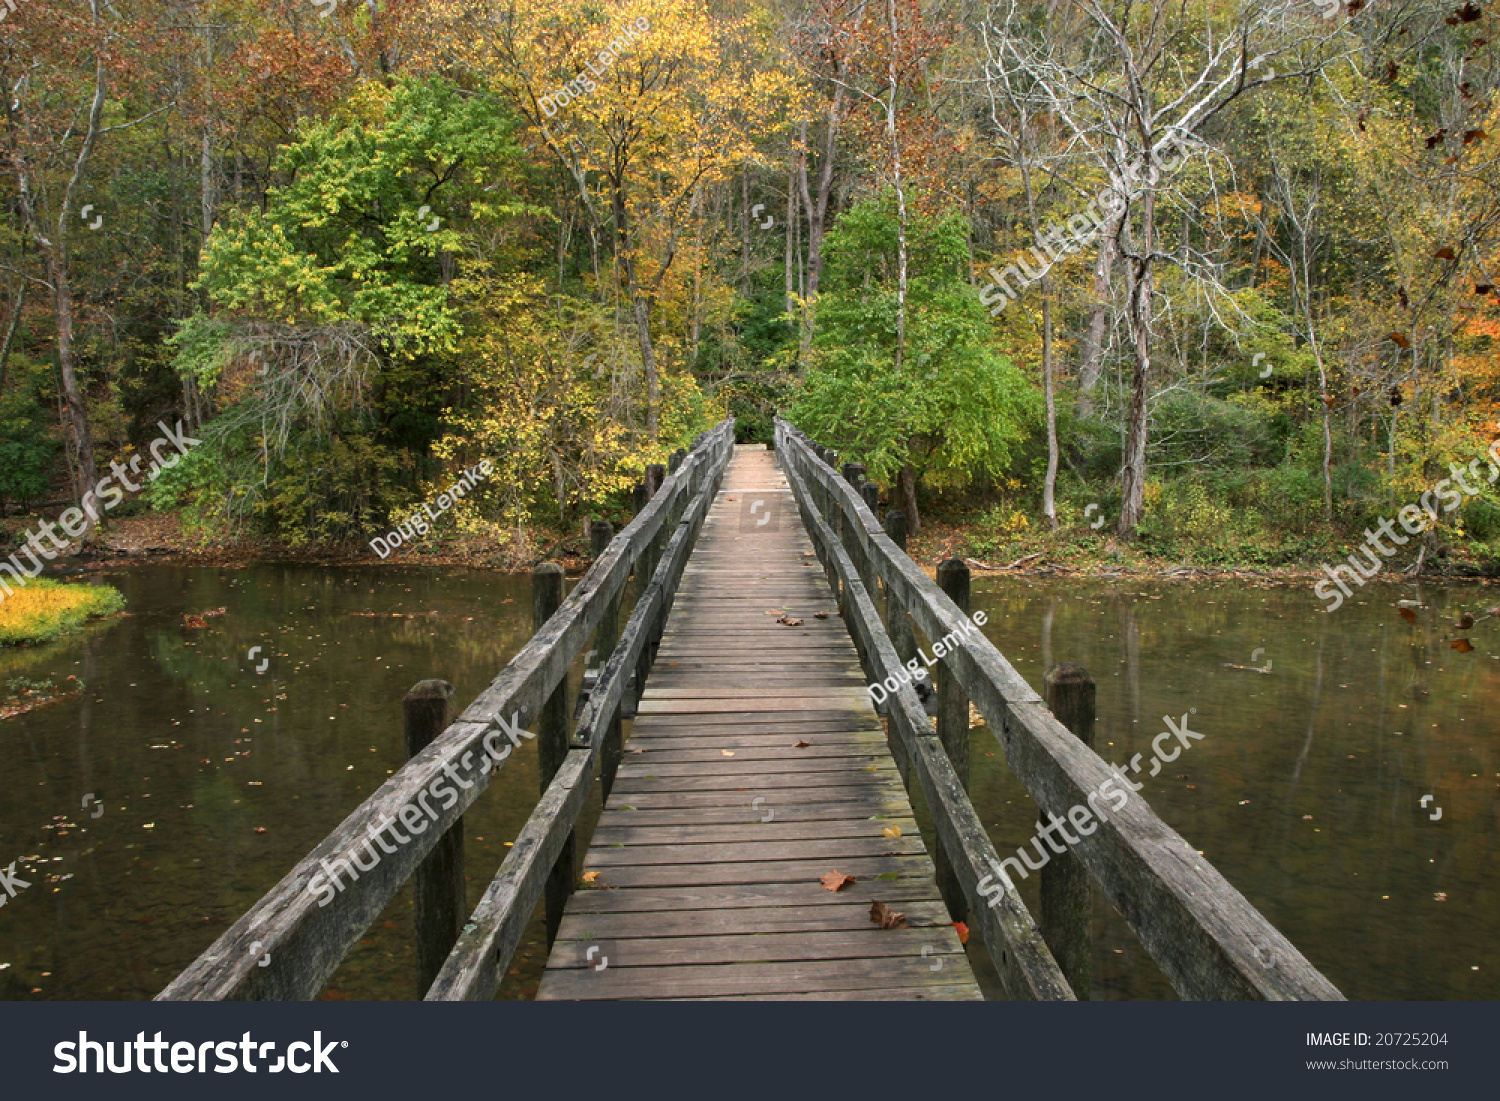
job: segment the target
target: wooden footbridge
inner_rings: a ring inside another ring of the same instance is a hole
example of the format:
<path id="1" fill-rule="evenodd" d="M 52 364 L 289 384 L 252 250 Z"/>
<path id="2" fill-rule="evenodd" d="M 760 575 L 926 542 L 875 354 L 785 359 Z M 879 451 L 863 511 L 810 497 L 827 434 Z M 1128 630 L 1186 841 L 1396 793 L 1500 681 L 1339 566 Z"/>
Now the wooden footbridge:
<path id="1" fill-rule="evenodd" d="M 986 951 L 1010 999 L 1070 1000 L 1090 993 L 1090 903 L 1096 893 L 1122 914 L 1182 998 L 1340 999 L 1340 992 L 1136 794 L 1042 870 L 1039 920 L 993 876 L 1000 860 L 966 797 L 970 703 L 976 706 L 1042 813 L 1066 817 L 1116 774 L 1092 750 L 1092 684 L 1076 665 L 1048 671 L 1048 707 L 967 619 L 967 575 L 960 563 L 945 563 L 936 582 L 906 556 L 900 512 L 876 520 L 874 486 L 781 421 L 774 451 L 735 447 L 728 420 L 648 474 L 635 517 L 620 533 L 594 525 L 595 563 L 563 600 L 561 569 L 546 564 L 533 573 L 537 633 L 482 694 L 450 722 L 452 688 L 439 680 L 416 685 L 405 701 L 409 761 L 161 993 L 159 999 L 312 999 L 406 881 L 413 880 L 419 981 L 427 1000 L 492 999 L 532 916 L 543 907 L 551 949 L 538 999 L 980 999 L 967 952 Z M 462 816 L 516 747 L 536 736 L 544 789 L 534 812 L 472 912 L 466 907 Z M 936 729 L 913 688 L 902 684 L 877 715 L 867 689 L 919 653 L 939 650 Z M 597 771 L 606 804 L 579 866 L 574 826 Z M 601 660 L 573 712 L 566 674 L 590 643 Z M 920 785 L 934 833 L 920 832 L 907 793 Z M 622 624 L 622 593 L 633 575 L 635 604 Z M 635 705 L 630 738 L 623 741 L 622 713 Z M 974 931 L 965 950 L 954 922 Z"/>

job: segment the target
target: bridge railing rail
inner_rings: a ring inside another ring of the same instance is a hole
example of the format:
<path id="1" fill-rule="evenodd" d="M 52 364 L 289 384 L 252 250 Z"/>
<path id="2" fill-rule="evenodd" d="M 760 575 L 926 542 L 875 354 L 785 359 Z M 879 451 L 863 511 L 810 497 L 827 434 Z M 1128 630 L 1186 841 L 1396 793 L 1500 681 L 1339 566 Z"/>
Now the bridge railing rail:
<path id="1" fill-rule="evenodd" d="M 418 952 L 430 960 L 420 981 L 428 999 L 491 998 L 548 881 L 562 890 L 549 894 L 549 934 L 555 932 L 563 898 L 572 886 L 572 831 L 601 755 L 606 789 L 619 759 L 619 709 L 632 670 L 640 692 L 681 574 L 733 450 L 733 420 L 726 420 L 699 437 L 690 451 L 674 456 L 673 471 L 651 467 L 633 520 L 611 539 L 567 597 L 550 608 L 530 640 L 454 722 L 446 721 L 451 687 L 433 680 L 417 686 L 407 700 L 407 740 L 425 744 L 156 997 L 160 1000 L 306 1000 L 314 997 L 407 880 L 417 875 Z M 463 922 L 462 813 L 479 798 L 523 737 L 538 737 L 545 791 L 474 913 Z M 566 674 L 591 637 L 606 660 L 569 737 Z M 616 631 L 622 591 L 633 570 L 636 578 L 635 607 L 623 631 Z M 369 869 L 353 858 L 360 848 L 376 862 Z M 553 576 L 560 597 L 561 571 L 550 565 Z"/>
<path id="2" fill-rule="evenodd" d="M 939 707 L 973 702 L 1004 751 L 1005 760 L 1044 814 L 1066 821 L 1074 808 L 1089 807 L 1093 832 L 1079 835 L 1071 849 L 1101 894 L 1128 923 L 1174 989 L 1185 999 L 1343 1000 L 1340 992 L 1198 852 L 1164 822 L 1118 773 L 1064 725 L 981 632 L 970 629 L 966 613 L 887 534 L 856 486 L 860 472 L 839 473 L 829 460 L 836 457 L 784 420 L 776 420 L 776 446 L 798 505 L 872 682 L 890 679 L 904 663 L 876 608 L 875 594 L 884 589 L 887 621 L 899 637 L 914 623 L 930 643 L 943 642 L 937 661 L 953 685 Z M 973 810 L 961 779 L 911 684 L 900 684 L 887 701 L 893 753 L 904 774 L 917 773 L 937 830 L 940 874 L 947 865 L 1011 998 L 1070 999 L 1075 993 L 1018 894 L 998 881 L 999 858 Z M 1099 802 L 1104 785 L 1126 794 L 1122 807 Z"/>

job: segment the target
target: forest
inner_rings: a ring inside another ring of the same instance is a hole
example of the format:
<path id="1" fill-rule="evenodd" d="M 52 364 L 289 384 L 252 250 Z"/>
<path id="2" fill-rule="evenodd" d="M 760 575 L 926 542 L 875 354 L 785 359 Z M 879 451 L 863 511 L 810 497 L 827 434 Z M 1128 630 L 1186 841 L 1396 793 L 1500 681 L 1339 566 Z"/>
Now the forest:
<path id="1" fill-rule="evenodd" d="M 108 545 L 111 526 L 133 516 L 172 516 L 187 544 L 354 553 L 479 462 L 494 468 L 440 523 L 497 562 L 526 565 L 566 539 L 585 546 L 589 520 L 624 518 L 644 470 L 728 415 L 742 442 L 768 442 L 778 414 L 865 468 L 916 532 L 980 558 L 1142 559 L 1212 566 L 1306 567 L 1363 539 L 1361 532 L 1486 452 L 1496 435 L 1500 298 L 1500 171 L 1493 126 L 1500 61 L 1493 13 L 1464 0 L 571 0 L 21 0 L 0 22 L 4 110 L 0 238 L 0 520 L 16 537 L 32 515 L 81 501 L 175 424 L 195 443 L 108 516 L 91 512 L 76 546 Z M 1411 570 L 1493 573 L 1500 564 L 1500 491 L 1483 480 L 1458 508 L 1431 513 L 1395 563 Z"/>

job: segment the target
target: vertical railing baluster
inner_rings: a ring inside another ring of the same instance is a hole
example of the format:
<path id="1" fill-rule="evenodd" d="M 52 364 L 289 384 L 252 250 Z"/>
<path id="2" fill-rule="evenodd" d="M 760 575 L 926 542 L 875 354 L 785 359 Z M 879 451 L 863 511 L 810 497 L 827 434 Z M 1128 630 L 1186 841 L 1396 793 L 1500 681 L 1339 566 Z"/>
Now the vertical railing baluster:
<path id="1" fill-rule="evenodd" d="M 565 673 L 558 685 L 542 706 L 537 719 L 537 733 L 540 791 L 545 793 L 568 751 L 569 732 L 567 677 Z M 545 894 L 547 939 L 549 947 L 555 939 L 568 898 L 574 886 L 575 834 L 571 831 L 548 878 Z M 532 571 L 533 629 L 539 632 L 563 602 L 564 572 L 557 563 L 545 562 L 536 566 Z"/>
<path id="2" fill-rule="evenodd" d="M 1041 908 L 1039 927 L 1047 944 L 1079 1000 L 1090 998 L 1092 978 L 1091 904 L 1092 895 L 1089 877 L 1078 856 L 1070 850 L 1053 858 L 1042 870 L 1040 890 Z M 1056 718 L 1088 747 L 1093 747 L 1096 710 L 1096 683 L 1084 667 L 1074 663 L 1058 663 L 1044 673 L 1045 702 Z"/>
<path id="3" fill-rule="evenodd" d="M 969 700 L 960 681 L 947 669 L 946 662 L 940 660 L 936 666 L 937 712 L 937 734 L 966 793 L 969 781 Z M 970 570 L 961 559 L 951 558 L 940 563 L 937 572 L 937 584 L 966 617 L 970 609 Z M 934 860 L 939 888 L 954 921 L 964 921 L 967 915 L 967 904 L 948 856 L 939 843 L 934 846 Z"/>
<path id="4" fill-rule="evenodd" d="M 464 864 L 464 822 L 460 815 L 412 874 L 419 999 L 427 992 L 458 937 L 467 913 Z M 403 701 L 405 746 L 408 760 L 424 749 L 451 723 L 455 688 L 445 681 L 432 679 L 419 682 L 407 693 Z"/>

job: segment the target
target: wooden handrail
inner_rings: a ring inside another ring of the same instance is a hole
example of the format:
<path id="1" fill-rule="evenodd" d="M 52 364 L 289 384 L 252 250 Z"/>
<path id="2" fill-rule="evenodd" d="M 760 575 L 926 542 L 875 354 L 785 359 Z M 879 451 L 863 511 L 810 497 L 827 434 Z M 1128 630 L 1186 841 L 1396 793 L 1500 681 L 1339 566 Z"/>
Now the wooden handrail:
<path id="1" fill-rule="evenodd" d="M 1101 892 L 1125 919 L 1180 996 L 1190 999 L 1340 1000 L 1343 995 L 1206 860 L 1158 817 L 1143 798 L 1127 790 L 1126 806 L 1110 811 L 1093 833 L 1073 848 Z M 857 492 L 817 454 L 800 430 L 778 418 L 775 436 L 785 469 L 796 472 L 806 512 L 819 502 L 856 551 L 886 586 L 887 592 L 931 640 L 956 635 L 941 659 L 974 702 L 1004 750 L 1006 760 L 1044 814 L 1065 815 L 1117 774 L 1095 753 L 1058 722 L 1039 697 L 986 638 L 960 629 L 967 619 L 917 564 L 895 547 Z M 879 662 L 885 660 L 877 638 L 863 648 Z M 973 863 L 968 851 L 958 865 Z M 847 616 L 854 630 L 860 615 Z"/>
<path id="2" fill-rule="evenodd" d="M 482 743 L 506 722 L 528 724 L 553 692 L 622 589 L 635 563 L 670 523 L 673 512 L 704 485 L 721 476 L 732 448 L 733 421 L 728 419 L 700 437 L 693 450 L 586 573 L 553 616 L 446 730 L 386 781 L 157 996 L 157 1000 L 306 1000 L 315 996 L 418 865 L 487 786 L 503 761 L 493 767 Z M 329 884 L 323 861 L 344 862 L 384 823 L 398 822 L 402 808 L 415 806 L 434 783 L 458 794 L 451 804 L 426 803 L 434 811 L 423 830 L 381 855 L 376 865 L 327 899 L 310 887 L 316 881 Z M 555 778 L 560 782 L 570 774 L 567 760 Z"/>
<path id="3" fill-rule="evenodd" d="M 683 515 L 613 652 L 600 670 L 595 686 L 576 724 L 567 758 L 520 834 L 471 917 L 425 998 L 430 1001 L 487 1000 L 494 996 L 540 896 L 547 873 L 560 853 L 586 798 L 592 780 L 594 759 L 599 756 L 611 717 L 618 708 L 630 670 L 636 667 L 669 610 L 677 585 L 719 483 L 716 475 L 687 503 Z"/>
<path id="4" fill-rule="evenodd" d="M 997 856 L 950 761 L 913 688 L 905 683 L 890 699 L 889 719 L 906 758 L 919 778 L 936 829 L 946 851 L 954 855 L 954 872 L 1007 993 L 1013 1000 L 1074 1000 L 1074 995 L 1025 905 L 1015 893 L 1007 891 L 993 909 L 977 890 L 978 881 L 989 874 Z M 806 484 L 792 462 L 782 465 L 821 560 L 831 562 L 844 589 L 843 615 L 874 680 L 885 680 L 902 664 L 855 566 L 827 523 L 812 507 Z"/>

